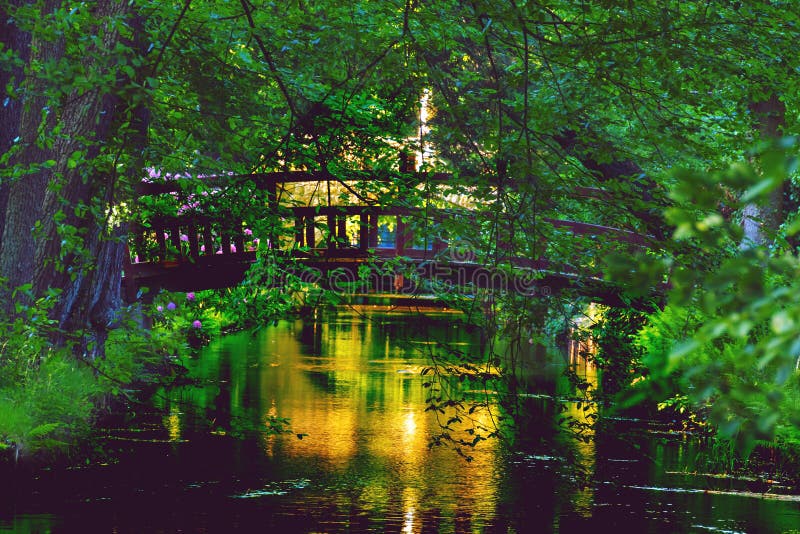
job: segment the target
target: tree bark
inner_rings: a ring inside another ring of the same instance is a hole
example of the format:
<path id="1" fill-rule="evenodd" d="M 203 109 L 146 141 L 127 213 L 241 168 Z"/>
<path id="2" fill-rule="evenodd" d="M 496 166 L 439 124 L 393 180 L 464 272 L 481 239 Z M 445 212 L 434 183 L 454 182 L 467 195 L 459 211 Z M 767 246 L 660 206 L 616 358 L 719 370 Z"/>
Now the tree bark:
<path id="1" fill-rule="evenodd" d="M 43 166 L 43 162 L 53 159 L 51 151 L 39 136 L 40 127 L 44 123 L 44 130 L 52 130 L 55 118 L 46 96 L 47 80 L 37 72 L 31 78 L 17 81 L 23 96 L 19 106 L 18 121 L 11 126 L 19 138 L 19 151 L 10 158 L 8 169 L 17 168 L 21 174 L 8 181 L 5 196 L 6 203 L 3 220 L 3 237 L 0 243 L 0 276 L 6 280 L 0 287 L 0 307 L 7 313 L 14 313 L 15 303 L 12 295 L 13 289 L 33 282 L 35 243 L 34 239 L 35 227 L 42 217 L 42 203 L 47 185 L 52 176 L 52 170 Z M 50 63 L 63 55 L 63 42 L 41 40 L 32 35 L 30 38 L 18 35 L 17 43 L 21 45 L 20 54 L 28 59 L 28 65 Z M 41 8 L 42 18 L 54 11 L 60 2 L 52 0 L 45 3 Z M 30 300 L 19 294 L 19 299 L 25 304 L 30 304 Z M 36 2 L 19 2 L 31 4 Z M 35 51 L 31 57 L 31 50 Z"/>
<path id="2" fill-rule="evenodd" d="M 52 340 L 58 345 L 72 340 L 77 353 L 91 357 L 103 353 L 103 343 L 121 302 L 120 287 L 126 235 L 122 227 L 111 228 L 110 211 L 118 201 L 120 177 L 115 164 L 120 153 L 128 154 L 130 176 L 139 174 L 147 120 L 142 105 L 131 104 L 136 85 L 120 73 L 119 67 L 107 52 L 114 50 L 119 58 L 119 45 L 126 46 L 131 58 L 143 51 L 120 35 L 118 22 L 124 18 L 133 29 L 134 40 L 142 31 L 142 20 L 134 16 L 132 3 L 125 0 L 102 0 L 82 7 L 91 11 L 91 27 L 81 30 L 101 37 L 101 41 L 84 50 L 78 59 L 66 57 L 64 42 L 39 42 L 33 37 L 29 66 L 60 60 L 69 61 L 87 76 L 98 72 L 98 78 L 110 80 L 88 89 L 76 88 L 58 98 L 45 99 L 47 80 L 43 77 L 26 80 L 27 98 L 18 123 L 22 149 L 14 161 L 20 169 L 32 166 L 37 170 L 10 184 L 5 220 L 5 237 L 0 244 L 0 274 L 10 279 L 2 291 L 7 311 L 14 312 L 10 291 L 23 284 L 31 284 L 33 297 L 43 296 L 55 288 L 60 293 L 50 315 L 60 327 Z M 124 138 L 118 135 L 120 126 L 132 127 L 135 133 Z M 61 2 L 49 1 L 42 16 L 58 8 Z M 44 126 L 41 118 L 44 109 L 49 110 Z M 83 154 L 78 161 L 69 161 L 76 154 Z M 40 163 L 50 161 L 46 169 Z"/>
<path id="3" fill-rule="evenodd" d="M 20 63 L 14 65 L 8 70 L 0 70 L 0 88 L 12 87 L 12 91 L 6 91 L 6 97 L 0 105 L 0 122 L 3 126 L 0 130 L 0 157 L 10 157 L 9 152 L 14 145 L 19 133 L 19 127 L 22 110 L 22 101 L 19 95 L 24 74 L 23 66 L 29 59 L 31 35 L 27 32 L 21 31 L 12 21 L 11 14 L 13 10 L 24 3 L 20 0 L 12 0 L 5 4 L 0 4 L 0 42 L 4 49 L 12 51 Z M 5 216 L 9 192 L 9 176 L 3 174 L 0 178 L 0 245 L 2 240 L 5 223 Z M 6 161 L 0 168 L 10 169 L 11 165 Z"/>
<path id="4" fill-rule="evenodd" d="M 740 247 L 742 249 L 769 244 L 784 219 L 783 201 L 784 197 L 784 186 L 783 184 L 771 192 L 766 203 L 762 205 L 751 203 L 745 205 L 742 211 L 742 226 L 744 235 Z M 776 140 L 782 135 L 785 122 L 785 105 L 774 91 L 766 100 L 751 102 L 749 107 L 754 119 L 754 126 L 758 131 L 762 139 L 772 141 Z"/>
<path id="5" fill-rule="evenodd" d="M 105 335 L 121 302 L 120 294 L 124 233 L 109 227 L 108 212 L 114 204 L 118 180 L 115 167 L 98 163 L 100 155 L 109 156 L 108 150 L 121 140 L 110 142 L 127 106 L 118 87 L 108 87 L 70 95 L 60 110 L 60 126 L 62 130 L 54 146 L 56 165 L 61 187 L 48 189 L 43 202 L 42 232 L 35 251 L 34 276 L 34 291 L 40 295 L 53 287 L 63 290 L 52 313 L 62 331 L 71 334 L 82 332 L 89 335 L 81 337 L 76 350 L 91 357 L 102 353 Z M 100 50 L 92 50 L 83 66 L 86 70 L 113 68 L 117 66 L 93 64 L 92 56 L 114 48 L 122 40 L 112 21 L 130 16 L 130 4 L 126 1 L 107 0 L 96 3 L 93 12 L 103 36 Z M 75 228 L 82 235 L 82 243 L 66 243 L 62 231 Z M 85 161 L 71 168 L 67 163 L 71 154 L 77 151 L 85 152 Z M 118 76 L 117 85 L 128 80 Z M 62 220 L 56 221 L 57 213 L 63 213 Z"/>

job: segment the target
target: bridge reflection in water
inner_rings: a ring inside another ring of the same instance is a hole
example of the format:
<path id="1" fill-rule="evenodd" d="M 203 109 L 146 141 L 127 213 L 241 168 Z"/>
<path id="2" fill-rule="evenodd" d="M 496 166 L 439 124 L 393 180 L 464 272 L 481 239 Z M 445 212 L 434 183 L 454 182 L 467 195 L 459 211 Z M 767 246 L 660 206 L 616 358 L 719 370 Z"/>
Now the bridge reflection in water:
<path id="1" fill-rule="evenodd" d="M 607 420 L 600 427 L 577 434 L 558 424 L 566 415 L 578 422 L 587 422 L 594 410 L 574 401 L 578 395 L 561 373 L 568 366 L 591 384 L 596 384 L 596 371 L 575 352 L 544 355 L 529 343 L 522 357 L 538 364 L 543 376 L 530 380 L 542 388 L 520 396 L 528 414 L 511 442 L 481 441 L 469 463 L 446 447 L 429 449 L 429 438 L 440 430 L 433 412 L 425 411 L 427 392 L 418 371 L 445 347 L 475 354 L 480 340 L 457 323 L 457 316 L 443 309 L 420 315 L 408 310 L 361 307 L 263 329 L 255 336 L 245 333 L 220 340 L 191 362 L 192 374 L 207 379 L 206 386 L 172 391 L 165 407 L 172 410 L 163 426 L 173 425 L 173 435 L 189 442 L 175 445 L 176 462 L 198 459 L 191 475 L 202 480 L 235 480 L 221 489 L 228 500 L 214 498 L 219 513 L 241 524 L 251 520 L 275 532 L 584 532 L 600 525 L 618 525 L 623 532 L 668 533 L 698 531 L 784 532 L 796 527 L 800 517 L 796 501 L 759 499 L 755 493 L 731 491 L 726 480 L 709 490 L 709 482 L 691 475 L 700 471 L 702 446 L 685 434 L 674 434 L 663 422 L 639 420 Z M 257 434 L 223 449 L 224 436 L 208 441 L 208 430 L 265 425 L 270 416 L 289 417 L 294 431 L 306 436 Z M 493 417 L 501 414 L 493 403 Z M 198 518 L 197 528 L 208 527 Z"/>
<path id="2" fill-rule="evenodd" d="M 583 488 L 571 487 L 556 475 L 566 453 L 553 454 L 557 411 L 550 400 L 537 400 L 551 424 L 536 430 L 549 444 L 529 457 L 545 464 L 546 482 L 532 494 L 515 493 L 508 462 L 515 456 L 492 439 L 467 452 L 474 458 L 469 463 L 447 447 L 429 448 L 430 439 L 441 430 L 435 412 L 426 410 L 428 392 L 419 371 L 430 362 L 432 351 L 442 357 L 442 345 L 468 353 L 477 350 L 479 339 L 458 326 L 456 313 L 431 309 L 423 316 L 389 308 L 361 307 L 303 321 L 287 322 L 261 331 L 255 338 L 246 333 L 221 340 L 192 361 L 192 375 L 208 381 L 206 388 L 186 388 L 171 395 L 174 416 L 166 422 L 175 438 L 189 438 L 210 421 L 226 428 L 253 422 L 263 428 L 273 416 L 290 418 L 293 432 L 304 434 L 301 440 L 294 436 L 259 434 L 255 439 L 261 460 L 245 459 L 263 470 L 259 488 L 241 488 L 241 495 L 266 497 L 282 480 L 301 481 L 300 486 L 275 499 L 276 513 L 301 516 L 319 528 L 333 528 L 337 522 L 348 522 L 349 528 L 381 525 L 409 532 L 481 530 L 488 526 L 515 526 L 518 515 L 526 513 L 517 501 L 534 499 L 536 506 L 557 506 L 553 513 L 533 514 L 543 527 L 557 521 L 559 514 L 592 506 Z M 594 457 L 584 445 L 571 444 L 577 453 L 568 455 L 586 463 L 579 471 L 591 469 Z M 495 404 L 490 411 L 475 411 L 477 422 L 491 428 L 501 412 Z"/>
<path id="3" fill-rule="evenodd" d="M 433 413 L 425 410 L 427 393 L 418 370 L 445 345 L 472 355 L 480 342 L 444 309 L 421 315 L 385 308 L 361 307 L 221 338 L 187 362 L 200 384 L 164 390 L 158 397 L 164 412 L 138 414 L 136 421 L 106 428 L 102 444 L 116 461 L 79 469 L 43 471 L 36 477 L 23 476 L 0 486 L 0 531 L 38 532 L 585 532 L 611 526 L 622 532 L 793 532 L 800 523 L 800 497 L 749 489 L 747 481 L 703 475 L 699 442 L 656 421 L 603 418 L 605 423 L 580 439 L 557 424 L 567 414 L 579 420 L 591 413 L 569 399 L 575 392 L 559 372 L 571 362 L 563 354 L 545 355 L 532 352 L 523 356 L 540 364 L 545 377 L 535 383 L 543 388 L 519 397 L 530 411 L 526 425 L 509 442 L 481 442 L 469 463 L 447 448 L 428 448 L 428 439 L 439 430 Z M 294 432 L 304 434 L 302 441 L 293 434 L 267 435 L 264 424 L 273 416 L 290 417 Z M 583 368 L 579 357 L 576 370 L 592 382 L 592 367 Z"/>

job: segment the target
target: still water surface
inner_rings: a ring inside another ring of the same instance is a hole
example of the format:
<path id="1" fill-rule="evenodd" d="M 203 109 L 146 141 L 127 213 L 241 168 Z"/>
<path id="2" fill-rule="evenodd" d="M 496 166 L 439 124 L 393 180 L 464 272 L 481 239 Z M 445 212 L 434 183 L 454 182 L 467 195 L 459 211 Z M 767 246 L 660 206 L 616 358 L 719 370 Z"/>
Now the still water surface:
<path id="1" fill-rule="evenodd" d="M 46 472 L 34 479 L 7 482 L 0 509 L 0 532 L 585 532 L 789 532 L 800 527 L 800 502 L 793 496 L 760 496 L 756 482 L 724 480 L 680 473 L 694 470 L 697 450 L 689 437 L 668 434 L 663 426 L 648 421 L 620 421 L 585 442 L 558 428 L 559 404 L 543 396 L 527 400 L 534 412 L 522 440 L 510 447 L 492 440 L 480 444 L 469 463 L 446 447 L 429 448 L 429 438 L 440 430 L 433 413 L 425 410 L 427 394 L 420 371 L 443 345 L 462 351 L 478 351 L 479 339 L 458 323 L 457 316 L 446 311 L 411 312 L 362 307 L 343 309 L 312 319 L 282 322 L 255 332 L 226 336 L 186 362 L 198 384 L 162 392 L 157 402 L 161 412 L 143 411 L 132 423 L 108 428 L 105 446 L 115 452 L 109 465 Z M 558 396 L 569 392 L 559 373 L 569 360 L 563 354 L 529 358 L 542 391 Z M 290 419 L 292 434 L 275 435 L 264 431 L 273 416 Z M 582 414 L 575 404 L 566 404 L 567 413 Z"/>

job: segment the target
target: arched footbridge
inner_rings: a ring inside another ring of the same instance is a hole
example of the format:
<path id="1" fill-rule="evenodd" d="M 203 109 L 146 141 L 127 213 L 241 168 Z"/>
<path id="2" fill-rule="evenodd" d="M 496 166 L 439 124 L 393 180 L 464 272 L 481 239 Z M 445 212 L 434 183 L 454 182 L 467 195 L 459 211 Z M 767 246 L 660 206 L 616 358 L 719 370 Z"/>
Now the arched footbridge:
<path id="1" fill-rule="evenodd" d="M 534 296 L 546 296 L 570 288 L 597 301 L 614 306 L 631 304 L 623 295 L 625 289 L 610 283 L 591 269 L 549 259 L 544 252 L 520 255 L 511 244 L 497 244 L 489 255 L 468 247 L 460 236 L 441 237 L 418 231 L 431 224 L 457 218 L 471 226 L 469 209 L 440 209 L 370 203 L 341 205 L 282 206 L 280 191 L 289 184 L 322 182 L 331 178 L 320 173 L 281 172 L 255 175 L 206 178 L 205 185 L 212 190 L 236 189 L 239 203 L 253 199 L 247 222 L 231 209 L 208 209 L 210 196 L 199 209 L 201 193 L 191 193 L 190 181 L 178 180 L 142 184 L 138 190 L 139 202 L 147 206 L 146 199 L 171 198 L 178 207 L 173 214 L 165 215 L 152 210 L 129 227 L 128 260 L 124 267 L 123 288 L 126 301 L 135 301 L 143 288 L 191 291 L 234 286 L 242 281 L 249 267 L 269 256 L 300 278 L 340 291 L 386 291 L 414 293 L 436 290 L 472 291 L 476 289 L 511 290 Z M 545 218 L 541 222 L 574 240 L 576 256 L 599 243 L 614 243 L 614 248 L 623 253 L 654 246 L 656 238 L 625 229 L 563 219 Z M 253 234 L 254 216 L 269 220 L 270 236 L 258 236 Z M 575 188 L 575 196 L 602 198 L 605 192 L 589 188 Z M 448 175 L 433 175 L 436 181 L 448 180 Z M 547 247 L 540 241 L 538 249 L 546 252 Z M 271 254 L 258 254 L 266 248 Z"/>

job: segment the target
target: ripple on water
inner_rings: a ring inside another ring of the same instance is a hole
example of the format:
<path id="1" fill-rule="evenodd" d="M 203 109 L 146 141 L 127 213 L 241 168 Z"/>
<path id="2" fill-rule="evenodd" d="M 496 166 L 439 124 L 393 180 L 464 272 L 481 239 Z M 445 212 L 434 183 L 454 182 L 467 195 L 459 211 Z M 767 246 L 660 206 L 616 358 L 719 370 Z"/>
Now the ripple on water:
<path id="1" fill-rule="evenodd" d="M 276 496 L 285 495 L 294 490 L 300 490 L 306 488 L 310 483 L 309 479 L 302 478 L 291 480 L 270 482 L 263 487 L 255 490 L 250 490 L 242 493 L 231 495 L 232 498 L 246 499 L 249 498 L 258 498 L 268 496 Z"/>
<path id="2" fill-rule="evenodd" d="M 712 526 L 696 524 L 690 526 L 693 529 L 699 529 L 703 531 L 707 531 L 720 533 L 725 534 L 747 534 L 746 532 L 739 530 L 734 530 Z"/>
<path id="3" fill-rule="evenodd" d="M 771 500 L 794 502 L 800 502 L 800 495 L 747 491 L 729 490 L 721 490 L 697 488 L 663 487 L 653 486 L 627 485 L 627 488 L 657 492 L 676 493 L 699 493 L 711 495 L 722 495 Z"/>

